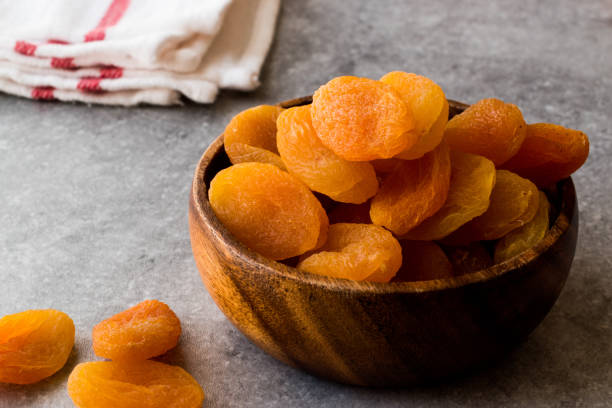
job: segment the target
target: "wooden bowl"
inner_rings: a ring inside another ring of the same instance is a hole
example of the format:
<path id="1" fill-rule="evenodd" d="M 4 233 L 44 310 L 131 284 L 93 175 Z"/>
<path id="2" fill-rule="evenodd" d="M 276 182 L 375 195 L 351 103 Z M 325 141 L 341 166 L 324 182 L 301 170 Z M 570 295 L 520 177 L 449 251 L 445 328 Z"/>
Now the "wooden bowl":
<path id="1" fill-rule="evenodd" d="M 241 244 L 224 227 L 214 214 L 207 197 L 208 185 L 216 173 L 230 164 L 223 148 L 223 134 L 206 150 L 196 169 L 190 198 L 189 217 L 192 247 L 197 266 L 210 295 L 229 320 L 252 341 L 277 359 L 316 375 L 345 383 L 372 386 L 399 386 L 432 381 L 455 375 L 495 361 L 524 339 L 541 322 L 556 300 L 567 278 L 575 250 L 578 225 L 578 216 L 575 190 L 571 178 L 561 181 L 551 199 L 558 214 L 549 232 L 541 242 L 521 255 L 481 271 L 449 279 L 419 282 L 385 283 L 360 282 L 309 274 L 266 258 Z M 310 98 L 301 98 L 279 104 L 286 107 L 310 103 Z M 466 105 L 451 101 L 451 116 L 465 109 Z"/>

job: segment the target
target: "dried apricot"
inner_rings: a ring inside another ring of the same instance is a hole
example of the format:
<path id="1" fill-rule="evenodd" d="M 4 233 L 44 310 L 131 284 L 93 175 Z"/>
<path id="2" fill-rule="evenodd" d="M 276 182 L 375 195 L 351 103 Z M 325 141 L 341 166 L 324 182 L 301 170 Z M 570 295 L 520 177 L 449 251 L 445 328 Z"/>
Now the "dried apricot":
<path id="1" fill-rule="evenodd" d="M 430 129 L 430 131 L 417 142 L 415 146 L 400 153 L 395 157 L 406 160 L 410 160 L 422 157 L 426 153 L 432 150 L 443 140 L 446 127 L 449 115 L 449 104 L 445 99 L 442 111 Z"/>
<path id="2" fill-rule="evenodd" d="M 401 248 L 399 243 L 390 232 L 380 227 L 370 224 L 341 223 L 329 225 L 328 238 L 325 244 L 315 252 L 304 255 L 298 264 L 297 268 L 311 273 L 339 278 L 380 282 L 388 282 L 396 273 L 402 263 Z"/>
<path id="3" fill-rule="evenodd" d="M 589 153 L 589 141 L 587 136 L 582 132 L 553 124 L 540 123 L 527 125 L 527 135 L 519 150 L 503 167 L 529 179 L 539 186 L 546 186 L 568 177 L 585 163 Z"/>
<path id="4" fill-rule="evenodd" d="M 282 168 L 284 167 L 278 155 L 276 144 L 276 120 L 278 116 L 283 110 L 280 106 L 262 105 L 250 108 L 234 116 L 224 131 L 224 146 L 232 164 L 255 161 L 269 163 L 276 165 Z"/>
<path id="5" fill-rule="evenodd" d="M 414 240 L 438 240 L 450 234 L 472 219 L 482 214 L 488 209 L 492 190 L 495 184 L 496 169 L 493 163 L 485 157 L 457 151 L 451 151 L 451 175 L 448 196 L 443 206 L 437 212 L 409 231 L 403 238 Z"/>
<path id="6" fill-rule="evenodd" d="M 156 300 L 146 300 L 99 323 L 94 327 L 92 333 L 93 347 L 95 354 L 101 357 L 113 360 L 144 360 L 163 354 L 177 345 L 181 330 L 180 321 L 173 311 L 164 303 Z"/>
<path id="7" fill-rule="evenodd" d="M 50 310 L 29 310 L 24 312 L 8 315 L 0 319 L 0 382 L 19 384 L 29 384 L 37 382 L 54 374 L 64 366 L 74 345 L 75 329 L 72 319 L 66 314 L 60 311 L 48 309 Z"/>
<path id="8" fill-rule="evenodd" d="M 369 215 L 370 207 L 370 202 L 359 204 L 351 204 L 341 203 L 335 206 L 328 214 L 330 224 L 343 223 L 348 223 L 371 224 L 370 213 Z"/>
<path id="9" fill-rule="evenodd" d="M 442 241 L 454 245 L 463 245 L 474 241 L 498 239 L 515 229 L 520 227 L 532 220 L 538 209 L 539 194 L 537 188 L 532 182 L 506 170 L 496 170 L 496 182 L 491 195 L 489 208 L 480 216 L 465 224 Z"/>
<path id="10" fill-rule="evenodd" d="M 533 219 L 529 222 L 521 227 L 510 232 L 499 240 L 495 247 L 494 259 L 495 263 L 500 263 L 517 255 L 532 247 L 543 239 L 549 228 L 549 220 L 550 204 L 545 194 L 539 191 L 539 204 L 537 212 Z"/>
<path id="11" fill-rule="evenodd" d="M 453 266 L 454 274 L 457 276 L 485 269 L 493 265 L 493 260 L 485 247 L 479 242 L 473 242 L 465 246 L 450 246 L 443 248 L 449 260 Z"/>
<path id="12" fill-rule="evenodd" d="M 497 166 L 501 165 L 517 153 L 526 136 L 526 124 L 518 107 L 494 98 L 480 100 L 463 112 L 449 120 L 445 132 L 445 138 L 452 149 L 480 155 L 490 159 Z"/>
<path id="13" fill-rule="evenodd" d="M 327 238 L 329 224 L 329 220 L 327 214 L 321 203 L 318 199 L 319 206 L 317 209 L 317 215 L 319 222 L 319 233 L 315 248 L 319 248 L 326 242 Z M 300 255 L 302 254 L 297 254 Z"/>
<path id="14" fill-rule="evenodd" d="M 387 159 L 380 159 L 374 160 L 370 162 L 374 168 L 377 174 L 387 174 L 393 172 L 399 166 L 403 163 L 403 159 L 393 158 Z"/>
<path id="15" fill-rule="evenodd" d="M 257 162 L 273 164 L 283 170 L 286 170 L 286 167 L 279 155 L 258 147 L 251 146 L 243 143 L 234 143 L 230 145 L 225 145 L 225 150 L 232 163 Z"/>
<path id="16" fill-rule="evenodd" d="M 277 146 L 282 159 L 289 171 L 305 183 L 310 189 L 324 194 L 337 201 L 353 203 L 363 203 L 378 191 L 378 183 L 374 169 L 370 163 L 362 162 L 350 162 L 340 157 L 323 145 L 317 136 L 312 126 L 311 113 L 311 107 L 307 105 L 289 109 L 283 112 L 277 120 Z"/>
<path id="17" fill-rule="evenodd" d="M 393 87 L 399 94 L 412 112 L 415 121 L 415 125 L 412 131 L 417 137 L 417 141 L 414 145 L 398 154 L 397 158 L 408 160 L 420 158 L 426 153 L 434 149 L 442 140 L 445 128 L 448 121 L 449 109 L 448 103 L 440 86 L 430 79 L 420 75 L 398 71 L 394 71 L 383 76 L 380 81 Z"/>
<path id="18" fill-rule="evenodd" d="M 383 226 L 399 235 L 403 235 L 439 210 L 447 199 L 449 188 L 451 169 L 449 150 L 446 143 L 441 143 L 437 148 L 416 160 L 406 161 L 393 172 L 386 175 L 377 194 L 371 201 L 370 216 L 374 224 Z"/>
<path id="19" fill-rule="evenodd" d="M 436 243 L 428 241 L 401 241 L 403 262 L 401 267 L 392 282 L 423 281 L 438 279 L 443 279 L 453 277 L 453 269 L 451 264 L 442 250 Z"/>
<path id="20" fill-rule="evenodd" d="M 277 260 L 293 257 L 315 248 L 320 243 L 320 235 L 327 229 L 328 219 L 320 203 L 306 185 L 292 175 L 272 165 L 263 163 L 241 163 L 224 169 L 217 173 L 211 182 L 208 194 L 212 209 L 223 224 L 237 239 L 250 248 L 270 258 Z"/>
<path id="21" fill-rule="evenodd" d="M 103 361 L 83 363 L 76 366 L 70 375 L 68 381 L 68 393 L 76 407 L 85 408 L 200 408 L 204 399 L 204 392 L 196 380 L 182 368 L 150 360 L 127 362 Z"/>
<path id="22" fill-rule="evenodd" d="M 414 120 L 411 112 L 398 93 L 390 86 L 379 81 L 349 76 L 341 76 L 333 79 L 318 89 L 313 95 L 312 112 L 312 123 L 321 142 L 339 156 L 350 161 L 365 161 L 392 157 L 415 144 L 417 140 L 416 134 L 410 131 L 414 128 Z"/>

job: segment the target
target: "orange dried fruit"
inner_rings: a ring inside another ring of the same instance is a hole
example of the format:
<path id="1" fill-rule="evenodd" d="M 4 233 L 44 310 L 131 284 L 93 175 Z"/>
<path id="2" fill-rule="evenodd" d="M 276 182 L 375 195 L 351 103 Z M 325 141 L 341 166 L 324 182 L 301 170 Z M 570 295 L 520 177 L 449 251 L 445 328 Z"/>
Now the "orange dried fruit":
<path id="1" fill-rule="evenodd" d="M 5 316 L 0 319 L 0 382 L 18 384 L 32 384 L 52 375 L 61 369 L 67 361 L 74 344 L 75 328 L 72 319 L 66 314 L 60 311 L 50 309 L 48 310 L 30 310 Z"/>
<path id="2" fill-rule="evenodd" d="M 411 148 L 399 153 L 396 157 L 400 159 L 411 160 L 422 157 L 426 153 L 434 149 L 438 145 L 440 144 L 444 137 L 444 133 L 449 119 L 449 104 L 445 99 L 444 103 L 443 110 L 433 124 L 428 133 L 424 136 Z"/>
<path id="3" fill-rule="evenodd" d="M 99 323 L 94 327 L 92 333 L 93 347 L 95 354 L 101 357 L 113 360 L 144 360 L 163 354 L 177 345 L 181 332 L 180 321 L 173 311 L 165 303 L 155 300 L 146 300 Z"/>
<path id="4" fill-rule="evenodd" d="M 415 125 L 412 131 L 417 136 L 417 141 L 414 145 L 398 154 L 397 157 L 401 159 L 410 160 L 419 158 L 439 145 L 443 137 L 449 114 L 449 106 L 442 88 L 429 78 L 417 74 L 398 71 L 394 71 L 383 76 L 380 81 L 393 87 L 402 98 L 413 114 Z"/>
<path id="5" fill-rule="evenodd" d="M 273 164 L 283 170 L 286 170 L 286 167 L 279 155 L 258 147 L 251 146 L 243 143 L 235 143 L 230 145 L 225 145 L 225 149 L 228 156 L 233 164 L 248 162 L 257 162 Z"/>
<path id="6" fill-rule="evenodd" d="M 261 105 L 250 108 L 234 116 L 225 129 L 224 134 L 224 145 L 227 154 L 233 164 L 253 161 L 269 163 L 284 168 L 283 164 L 279 157 L 276 145 L 276 120 L 278 116 L 283 110 L 280 106 Z"/>
<path id="7" fill-rule="evenodd" d="M 272 165 L 263 163 L 241 163 L 222 170 L 211 181 L 208 196 L 212 209 L 223 224 L 238 240 L 253 250 L 272 259 L 279 260 L 296 256 L 313 249 L 323 241 L 321 237 L 327 229 L 328 219 L 320 203 L 306 185 L 292 175 Z"/>
<path id="8" fill-rule="evenodd" d="M 370 202 L 359 204 L 338 203 L 328 214 L 330 224 L 343 223 L 371 224 L 371 221 L 369 213 L 370 209 Z"/>
<path id="9" fill-rule="evenodd" d="M 569 176 L 584 164 L 589 154 L 589 141 L 587 135 L 579 131 L 552 124 L 542 123 L 527 125 L 527 135 L 519 150 L 503 167 L 531 180 L 537 185 L 543 187 L 554 183 Z"/>
<path id="10" fill-rule="evenodd" d="M 518 107 L 494 98 L 490 98 L 479 101 L 448 121 L 445 132 L 445 138 L 452 149 L 480 155 L 488 158 L 497 166 L 501 165 L 517 153 L 525 138 L 527 127 L 522 114 Z"/>
<path id="11" fill-rule="evenodd" d="M 315 252 L 304 255 L 298 264 L 296 268 L 315 274 L 347 279 L 380 282 L 388 282 L 396 273 L 402 263 L 401 246 L 391 233 L 383 228 L 370 224 L 341 223 L 329 225 L 328 238 L 325 244 Z"/>
<path id="12" fill-rule="evenodd" d="M 317 136 L 312 125 L 310 104 L 289 109 L 283 112 L 277 120 L 277 147 L 283 161 L 286 165 L 289 172 L 293 174 L 305 183 L 310 189 L 325 194 L 336 201 L 354 203 L 363 203 L 378 191 L 378 183 L 374 169 L 370 163 L 362 162 L 350 162 L 340 157 L 323 145 Z"/>
<path id="13" fill-rule="evenodd" d="M 232 118 L 224 132 L 224 144 L 229 145 L 236 143 L 241 143 L 262 148 L 278 154 L 276 147 L 276 121 L 283 108 L 278 106 L 266 105 L 260 105 L 243 111 Z"/>
<path id="14" fill-rule="evenodd" d="M 496 172 L 494 164 L 489 160 L 482 156 L 456 151 L 451 151 L 451 175 L 448 196 L 444 204 L 437 212 L 409 231 L 403 238 L 427 241 L 440 239 L 450 234 L 472 219 L 482 214 L 488 209 L 492 190 L 495 184 Z"/>
<path id="15" fill-rule="evenodd" d="M 399 166 L 403 163 L 403 159 L 393 158 L 387 159 L 380 159 L 374 160 L 370 162 L 374 168 L 377 174 L 381 174 L 382 175 L 387 174 L 392 172 Z"/>
<path id="16" fill-rule="evenodd" d="M 366 161 L 392 157 L 412 146 L 417 142 L 416 134 L 410 131 L 414 128 L 414 120 L 411 112 L 398 93 L 390 86 L 379 81 L 349 76 L 342 76 L 333 79 L 318 89 L 313 95 L 312 112 L 312 123 L 321 142 L 339 156 L 350 161 Z"/>
<path id="17" fill-rule="evenodd" d="M 493 265 L 493 260 L 485 247 L 479 242 L 473 242 L 465 246 L 449 246 L 444 248 L 446 255 L 453 266 L 454 274 L 457 276 L 485 269 Z"/>
<path id="18" fill-rule="evenodd" d="M 327 213 L 318 200 L 317 199 L 317 203 L 319 203 L 319 207 L 317 209 L 317 215 L 319 222 L 319 233 L 315 248 L 319 248 L 326 242 L 328 233 L 329 221 Z M 298 254 L 297 256 L 302 254 Z"/>
<path id="19" fill-rule="evenodd" d="M 200 408 L 204 399 L 204 392 L 196 380 L 182 368 L 150 360 L 127 362 L 103 361 L 83 363 L 76 366 L 69 377 L 67 386 L 69 395 L 76 407 L 83 408 Z"/>
<path id="20" fill-rule="evenodd" d="M 533 219 L 538 209 L 539 193 L 537 187 L 530 181 L 506 170 L 496 170 L 496 182 L 492 192 L 489 207 L 486 212 L 467 223 L 442 241 L 451 245 L 463 245 L 474 241 L 499 239 L 511 231 L 524 225 Z"/>
<path id="21" fill-rule="evenodd" d="M 403 262 L 401 268 L 393 279 L 393 282 L 425 281 L 429 280 L 450 278 L 453 277 L 453 267 L 442 250 L 436 243 L 428 241 L 401 241 Z"/>
<path id="22" fill-rule="evenodd" d="M 495 246 L 494 259 L 495 263 L 499 263 L 518 255 L 523 252 L 532 247 L 542 240 L 548 231 L 549 227 L 549 220 L 550 204 L 545 193 L 539 191 L 539 204 L 537 212 L 533 219 L 525 225 L 510 232 L 499 240 Z"/>
<path id="23" fill-rule="evenodd" d="M 393 172 L 386 175 L 377 194 L 371 201 L 370 216 L 374 224 L 383 226 L 392 231 L 397 235 L 403 235 L 439 210 L 447 199 L 449 188 L 451 168 L 449 150 L 446 143 L 441 143 L 437 148 L 416 160 L 406 161 Z"/>

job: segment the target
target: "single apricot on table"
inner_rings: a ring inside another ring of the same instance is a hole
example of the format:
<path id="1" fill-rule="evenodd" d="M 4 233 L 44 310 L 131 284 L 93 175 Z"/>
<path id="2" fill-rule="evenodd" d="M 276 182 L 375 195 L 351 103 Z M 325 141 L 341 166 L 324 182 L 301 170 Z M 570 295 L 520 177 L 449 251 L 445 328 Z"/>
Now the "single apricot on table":
<path id="1" fill-rule="evenodd" d="M 47 378 L 61 369 L 66 363 L 74 345 L 75 329 L 72 319 L 66 314 L 60 311 L 50 309 L 48 310 L 30 310 L 5 316 L 0 319 L 0 382 L 18 384 L 31 384 Z"/>
<path id="2" fill-rule="evenodd" d="M 128 362 L 104 361 L 82 363 L 76 366 L 70 375 L 68 381 L 68 394 L 77 408 L 200 408 L 204 399 L 204 392 L 196 380 L 182 368 L 150 360 Z"/>
<path id="3" fill-rule="evenodd" d="M 94 327 L 92 333 L 93 347 L 95 354 L 101 357 L 113 360 L 123 360 L 127 361 L 148 359 L 163 354 L 177 345 L 181 332 L 180 321 L 173 311 L 164 303 L 156 300 L 146 300 L 99 323 Z"/>

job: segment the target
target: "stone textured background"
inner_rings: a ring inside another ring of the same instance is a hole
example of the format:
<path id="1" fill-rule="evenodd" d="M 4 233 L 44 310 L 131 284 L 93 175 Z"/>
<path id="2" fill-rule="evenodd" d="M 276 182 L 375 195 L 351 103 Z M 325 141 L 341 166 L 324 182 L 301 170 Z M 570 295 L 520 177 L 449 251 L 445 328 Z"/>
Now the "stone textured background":
<path id="1" fill-rule="evenodd" d="M 0 385 L 0 408 L 72 406 L 65 389 L 66 377 L 77 362 L 95 359 L 90 348 L 90 330 L 96 322 L 146 298 L 158 298 L 170 304 L 184 323 L 181 345 L 164 359 L 187 368 L 205 388 L 207 407 L 279 407 L 520 406 L 547 407 L 566 406 L 603 407 L 612 405 L 612 121 L 612 0 L 459 1 L 284 1 L 277 36 L 261 77 L 263 85 L 254 93 L 223 92 L 214 105 L 132 109 L 35 102 L 0 94 L 0 316 L 30 308 L 59 308 L 73 317 L 77 327 L 77 345 L 65 369 L 35 386 Z M 575 176 L 581 219 L 578 249 L 570 277 L 554 309 L 526 343 L 496 367 L 444 385 L 400 390 L 377 390 L 349 387 L 322 381 L 277 362 L 250 343 L 221 314 L 200 282 L 191 254 L 187 225 L 187 198 L 193 170 L 202 152 L 235 113 L 249 106 L 308 94 L 335 75 L 352 74 L 376 78 L 395 68 L 425 74 L 440 83 L 448 97 L 468 102 L 492 96 L 519 104 L 528 122 L 548 121 L 583 130 L 591 137 L 591 154 L 587 163 Z"/>

